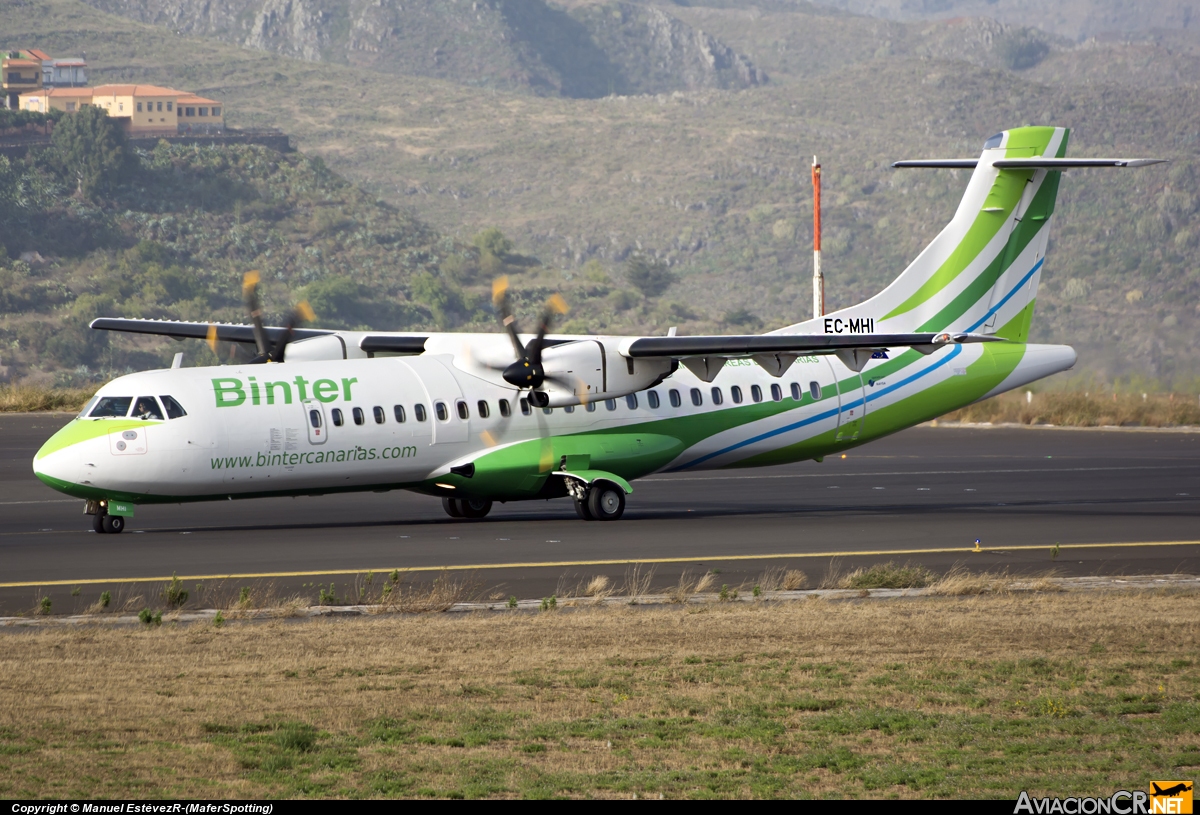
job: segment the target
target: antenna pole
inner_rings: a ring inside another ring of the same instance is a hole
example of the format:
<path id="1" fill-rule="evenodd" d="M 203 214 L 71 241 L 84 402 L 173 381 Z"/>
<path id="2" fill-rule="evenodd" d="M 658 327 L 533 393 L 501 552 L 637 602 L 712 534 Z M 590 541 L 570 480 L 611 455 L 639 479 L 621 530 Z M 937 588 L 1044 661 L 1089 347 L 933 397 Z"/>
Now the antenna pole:
<path id="1" fill-rule="evenodd" d="M 814 260 L 813 283 L 813 318 L 821 318 L 825 312 L 824 280 L 821 268 L 821 189 L 820 185 L 821 177 L 821 166 L 814 154 L 812 168 L 812 179 L 814 195 Z"/>

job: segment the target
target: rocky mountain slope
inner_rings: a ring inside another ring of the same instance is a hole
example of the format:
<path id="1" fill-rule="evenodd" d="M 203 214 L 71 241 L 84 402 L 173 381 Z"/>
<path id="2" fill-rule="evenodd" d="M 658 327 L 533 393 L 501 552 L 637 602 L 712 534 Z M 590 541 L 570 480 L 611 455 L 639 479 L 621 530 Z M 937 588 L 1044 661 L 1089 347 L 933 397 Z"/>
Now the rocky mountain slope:
<path id="1" fill-rule="evenodd" d="M 93 7 L 189 35 L 210 36 L 312 62 L 333 62 L 390 74 L 435 77 L 472 85 L 590 99 L 611 94 L 651 93 L 710 88 L 741 88 L 764 84 L 767 76 L 747 59 L 702 30 L 694 29 L 658 7 L 622 2 L 590 4 L 567 11 L 541 0 L 203 0 L 87 0 Z"/>
<path id="2" fill-rule="evenodd" d="M 984 138 L 1001 128 L 1023 123 L 1068 125 L 1073 155 L 1152 155 L 1173 160 L 1146 170 L 1073 172 L 1064 182 L 1033 328 L 1038 341 L 1068 342 L 1080 349 L 1079 377 L 1196 388 L 1200 363 L 1190 351 L 1200 319 L 1200 88 L 1179 51 L 1143 43 L 1101 42 L 1077 46 L 1053 40 L 1044 60 L 1027 69 L 939 56 L 938 48 L 958 48 L 966 57 L 986 31 L 1012 31 L 986 21 L 914 23 L 862 18 L 829 9 L 764 10 L 663 7 L 693 28 L 708 31 L 773 74 L 767 86 L 585 99 L 506 92 L 418 76 L 398 76 L 345 64 L 303 61 L 104 14 L 72 0 L 15 0 L 0 7 L 0 27 L 13 41 L 61 53 L 87 51 L 94 81 L 143 81 L 202 90 L 224 101 L 230 124 L 282 126 L 299 147 L 358 185 L 465 244 L 483 228 L 495 226 L 542 265 L 520 266 L 512 280 L 532 311 L 535 300 L 562 286 L 571 301 L 570 330 L 693 333 L 776 328 L 809 314 L 811 194 L 808 164 L 817 153 L 825 166 L 825 263 L 831 307 L 870 296 L 894 277 L 952 215 L 966 179 L 953 171 L 893 171 L 892 159 L 976 155 Z M 625 264 L 639 251 L 668 261 L 680 279 L 663 297 L 646 301 L 629 291 Z M 467 292 L 487 281 L 441 262 L 428 273 Z M 462 325 L 473 313 L 447 312 L 447 323 L 430 312 L 429 324 Z M 60 247 L 8 245 L 11 258 L 33 249 L 50 258 Z M 576 16 L 599 4 L 580 1 L 564 7 Z M 313 275 L 336 275 L 335 266 L 313 267 Z M 4 320 L 26 320 L 16 308 Z"/>

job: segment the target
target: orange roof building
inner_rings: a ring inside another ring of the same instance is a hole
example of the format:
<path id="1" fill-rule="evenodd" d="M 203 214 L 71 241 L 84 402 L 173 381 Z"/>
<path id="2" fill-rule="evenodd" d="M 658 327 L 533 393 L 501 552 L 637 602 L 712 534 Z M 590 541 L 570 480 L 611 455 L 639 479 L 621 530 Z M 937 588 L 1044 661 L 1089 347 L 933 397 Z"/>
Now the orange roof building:
<path id="1" fill-rule="evenodd" d="M 134 136 L 174 135 L 180 133 L 218 133 L 224 130 L 223 105 L 219 101 L 203 98 L 191 93 L 153 85 L 114 84 L 80 88 L 50 88 L 20 95 L 20 109 L 47 112 L 54 109 L 72 113 L 87 105 L 93 105 L 105 109 L 108 115 L 119 120 L 128 134 Z"/>

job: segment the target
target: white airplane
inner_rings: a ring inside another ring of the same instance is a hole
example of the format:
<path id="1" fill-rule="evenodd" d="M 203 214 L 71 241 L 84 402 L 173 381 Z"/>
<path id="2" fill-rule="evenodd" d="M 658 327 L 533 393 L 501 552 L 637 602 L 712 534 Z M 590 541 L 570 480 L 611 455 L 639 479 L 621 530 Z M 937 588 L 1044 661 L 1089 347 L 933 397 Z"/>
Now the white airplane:
<path id="1" fill-rule="evenodd" d="M 36 476 L 55 490 L 84 499 L 97 532 L 120 533 L 136 505 L 402 489 L 438 496 L 452 518 L 483 518 L 495 502 L 570 497 L 583 520 L 619 520 L 634 479 L 658 472 L 773 465 L 822 458 L 1072 367 L 1077 355 L 1070 346 L 1027 344 L 1061 171 L 1069 168 L 1152 164 L 1156 159 L 1068 159 L 1066 128 L 1022 127 L 987 138 L 980 158 L 898 162 L 893 166 L 974 168 L 962 200 L 951 222 L 890 286 L 862 304 L 758 336 L 587 336 L 547 334 L 549 321 L 564 305 L 552 297 L 536 335 L 518 333 L 502 281 L 494 294 L 508 334 L 364 332 L 296 328 L 298 314 L 284 327 L 262 327 L 252 278 L 245 285 L 253 326 L 103 318 L 93 328 L 255 345 L 258 355 L 245 364 L 150 371 L 123 376 L 103 386 L 77 417 L 46 442 L 32 462 Z"/>

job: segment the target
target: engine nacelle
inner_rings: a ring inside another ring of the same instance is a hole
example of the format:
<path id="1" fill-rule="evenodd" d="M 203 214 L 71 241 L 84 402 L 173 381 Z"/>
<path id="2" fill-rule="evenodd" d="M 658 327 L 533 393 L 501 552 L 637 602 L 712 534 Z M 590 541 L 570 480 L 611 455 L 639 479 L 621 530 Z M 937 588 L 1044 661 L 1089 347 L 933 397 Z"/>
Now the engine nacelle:
<path id="1" fill-rule="evenodd" d="M 542 354 L 542 365 L 546 380 L 541 390 L 549 397 L 549 407 L 559 407 L 621 397 L 656 385 L 675 370 L 674 360 L 659 358 L 635 360 L 621 355 L 618 350 L 619 340 L 598 339 L 564 343 L 546 348 Z"/>

